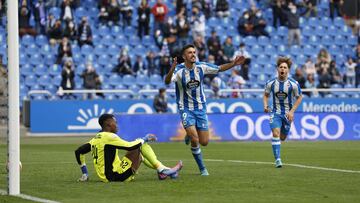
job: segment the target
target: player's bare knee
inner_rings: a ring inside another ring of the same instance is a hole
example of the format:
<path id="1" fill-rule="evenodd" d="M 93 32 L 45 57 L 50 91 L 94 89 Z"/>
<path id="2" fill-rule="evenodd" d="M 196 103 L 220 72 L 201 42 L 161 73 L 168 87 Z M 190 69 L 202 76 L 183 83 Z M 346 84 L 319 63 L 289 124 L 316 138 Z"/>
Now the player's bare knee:
<path id="1" fill-rule="evenodd" d="M 208 141 L 205 141 L 201 140 L 200 143 L 202 146 L 207 146 L 208 145 Z"/>

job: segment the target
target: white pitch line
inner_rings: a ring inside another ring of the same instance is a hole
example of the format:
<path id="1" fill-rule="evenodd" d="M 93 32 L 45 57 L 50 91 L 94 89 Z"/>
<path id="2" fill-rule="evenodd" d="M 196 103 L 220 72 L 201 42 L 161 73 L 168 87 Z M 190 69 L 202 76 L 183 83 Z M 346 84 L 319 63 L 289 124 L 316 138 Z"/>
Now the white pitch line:
<path id="1" fill-rule="evenodd" d="M 51 200 L 45 199 L 40 198 L 24 194 L 20 194 L 18 195 L 14 195 L 14 197 L 18 197 L 24 199 L 36 202 L 47 203 L 59 203 L 59 202 Z M 8 193 L 4 190 L 0 189 L 0 194 L 3 195 L 8 195 Z"/>
<path id="2" fill-rule="evenodd" d="M 289 164 L 285 163 L 284 166 L 289 166 L 301 168 L 313 169 L 320 170 L 331 171 L 347 173 L 359 173 L 360 175 L 360 171 L 344 169 L 328 168 L 325 167 L 311 166 L 299 164 Z M 271 165 L 275 164 L 271 162 L 251 161 L 235 160 L 227 160 L 209 159 L 205 159 L 205 161 L 219 162 L 221 161 L 225 162 L 238 163 L 257 164 Z"/>

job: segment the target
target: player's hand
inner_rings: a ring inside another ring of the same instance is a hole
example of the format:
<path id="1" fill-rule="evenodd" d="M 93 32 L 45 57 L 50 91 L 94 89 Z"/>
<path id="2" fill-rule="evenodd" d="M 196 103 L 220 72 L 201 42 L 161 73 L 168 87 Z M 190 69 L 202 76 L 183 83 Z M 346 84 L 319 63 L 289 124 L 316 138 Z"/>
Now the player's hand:
<path id="1" fill-rule="evenodd" d="M 153 134 L 146 134 L 142 139 L 146 142 L 155 142 L 157 139 L 157 137 Z"/>
<path id="2" fill-rule="evenodd" d="M 86 174 L 84 174 L 76 181 L 81 182 L 87 182 L 89 179 L 88 175 Z"/>
<path id="3" fill-rule="evenodd" d="M 291 112 L 289 112 L 285 115 L 286 117 L 289 121 L 290 122 L 292 122 L 294 118 L 294 113 L 290 111 Z"/>
<path id="4" fill-rule="evenodd" d="M 268 107 L 264 107 L 264 112 L 266 113 L 270 113 L 271 111 L 270 107 L 266 106 Z"/>
<path id="5" fill-rule="evenodd" d="M 246 58 L 243 56 L 236 56 L 236 57 L 233 62 L 233 63 L 235 66 L 238 65 L 242 65 L 245 61 Z"/>
<path id="6" fill-rule="evenodd" d="M 171 68 L 174 69 L 176 68 L 174 67 L 176 67 L 178 63 L 177 62 L 177 57 L 175 57 L 174 56 L 173 61 Z"/>

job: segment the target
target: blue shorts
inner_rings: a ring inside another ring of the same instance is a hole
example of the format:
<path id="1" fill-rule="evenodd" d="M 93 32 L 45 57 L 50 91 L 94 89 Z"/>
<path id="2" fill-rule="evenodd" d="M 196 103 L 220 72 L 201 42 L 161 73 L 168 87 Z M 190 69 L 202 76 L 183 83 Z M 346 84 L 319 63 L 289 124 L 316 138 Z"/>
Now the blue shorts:
<path id="1" fill-rule="evenodd" d="M 195 129 L 206 131 L 208 130 L 208 118 L 206 113 L 206 109 L 200 110 L 195 110 L 191 111 L 186 109 L 182 110 L 179 110 L 183 126 L 185 129 L 191 126 L 195 126 L 197 128 Z"/>
<path id="2" fill-rule="evenodd" d="M 270 115 L 270 128 L 272 129 L 276 128 L 280 128 L 280 133 L 287 136 L 288 135 L 290 130 L 291 124 L 287 118 L 283 115 L 272 113 Z"/>

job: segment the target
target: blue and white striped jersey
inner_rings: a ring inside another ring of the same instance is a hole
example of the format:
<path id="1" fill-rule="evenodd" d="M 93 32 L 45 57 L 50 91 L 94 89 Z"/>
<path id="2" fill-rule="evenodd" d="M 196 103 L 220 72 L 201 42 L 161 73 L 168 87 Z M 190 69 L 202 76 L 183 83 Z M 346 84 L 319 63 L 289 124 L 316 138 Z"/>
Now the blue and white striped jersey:
<path id="1" fill-rule="evenodd" d="M 270 94 L 268 95 L 272 94 L 273 101 L 273 105 L 272 112 L 279 114 L 284 115 L 289 112 L 293 105 L 294 100 L 302 94 L 300 86 L 297 81 L 291 78 L 289 78 L 285 81 L 281 81 L 277 78 L 275 78 L 268 81 L 267 82 L 265 86 L 265 93 Z"/>
<path id="2" fill-rule="evenodd" d="M 175 82 L 176 92 L 176 98 L 178 106 L 178 109 L 183 110 L 185 109 L 190 110 L 199 110 L 206 109 L 206 101 L 203 84 L 204 75 L 209 74 L 217 74 L 219 71 L 219 66 L 213 64 L 202 62 L 196 62 L 193 69 L 186 68 L 184 63 L 177 65 L 177 66 L 172 77 L 172 82 Z"/>

